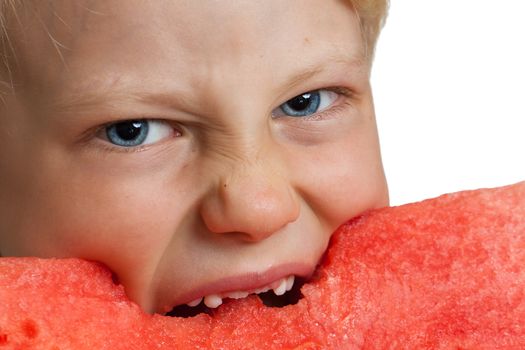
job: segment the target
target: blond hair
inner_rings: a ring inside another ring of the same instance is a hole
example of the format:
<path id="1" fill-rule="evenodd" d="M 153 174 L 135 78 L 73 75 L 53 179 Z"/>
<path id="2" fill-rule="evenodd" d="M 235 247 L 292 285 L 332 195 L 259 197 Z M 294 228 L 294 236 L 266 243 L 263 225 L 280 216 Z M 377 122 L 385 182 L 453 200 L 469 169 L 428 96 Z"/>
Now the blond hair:
<path id="1" fill-rule="evenodd" d="M 358 17 L 365 45 L 366 54 L 371 60 L 372 58 L 378 38 L 387 16 L 389 4 L 389 0 L 348 0 L 354 9 Z"/>

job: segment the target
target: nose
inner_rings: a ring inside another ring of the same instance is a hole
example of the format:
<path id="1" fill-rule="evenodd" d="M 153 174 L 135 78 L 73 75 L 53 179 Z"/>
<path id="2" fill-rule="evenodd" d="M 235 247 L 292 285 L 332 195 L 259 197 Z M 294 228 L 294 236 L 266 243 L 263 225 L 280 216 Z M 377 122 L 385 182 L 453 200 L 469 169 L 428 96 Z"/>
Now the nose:
<path id="1" fill-rule="evenodd" d="M 291 184 L 286 177 L 263 165 L 252 164 L 248 165 L 244 164 L 222 177 L 205 197 L 200 208 L 202 218 L 209 231 L 216 233 L 236 233 L 248 241 L 258 241 L 263 240 L 298 218 L 300 210 L 300 204 Z"/>

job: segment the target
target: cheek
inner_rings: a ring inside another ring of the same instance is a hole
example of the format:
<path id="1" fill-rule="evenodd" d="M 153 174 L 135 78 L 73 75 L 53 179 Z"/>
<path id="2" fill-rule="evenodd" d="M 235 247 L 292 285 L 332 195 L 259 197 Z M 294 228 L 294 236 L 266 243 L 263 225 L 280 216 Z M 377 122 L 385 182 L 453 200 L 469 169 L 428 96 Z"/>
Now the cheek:
<path id="1" fill-rule="evenodd" d="M 106 169 L 93 168 L 89 162 L 73 161 L 59 152 L 48 149 L 44 153 L 33 157 L 30 172 L 27 165 L 20 165 L 19 173 L 25 175 L 18 177 L 15 188 L 9 193 L 19 192 L 7 213 L 10 222 L 0 222 L 0 232 L 17 232 L 11 236 L 0 237 L 1 252 L 5 255 L 52 257 L 76 257 L 103 262 L 115 273 L 130 292 L 134 300 L 143 301 L 146 295 L 133 293 L 147 293 L 146 287 L 154 276 L 157 265 L 176 234 L 194 199 L 189 197 L 192 193 L 180 189 L 193 188 L 186 177 L 174 175 L 172 169 L 165 171 L 121 171 L 113 164 Z M 4 213 L 0 213 L 0 219 L 4 219 Z M 6 204 L 2 199 L 2 207 Z"/>
<path id="2" fill-rule="evenodd" d="M 295 168 L 302 170 L 296 174 L 295 181 L 304 199 L 321 221 L 332 231 L 347 220 L 369 209 L 388 205 L 388 192 L 380 155 L 379 146 L 374 127 L 370 126 L 362 132 L 354 132 L 345 137 L 315 149 L 311 154 L 307 152 L 296 159 Z"/>
<path id="3" fill-rule="evenodd" d="M 24 197 L 20 206 L 24 208 L 27 218 L 16 241 L 17 254 L 47 256 L 75 256 L 104 262 L 116 271 L 134 271 L 138 273 L 148 270 L 148 264 L 154 263 L 151 258 L 166 246 L 183 214 L 183 208 L 179 208 L 175 205 L 178 194 L 169 191 L 169 187 L 161 185 L 162 179 L 154 178 L 146 179 L 137 175 L 117 176 L 102 173 L 94 174 L 69 168 L 68 171 L 50 172 L 41 176 L 39 182 L 44 185 L 33 184 Z M 185 202 L 179 195 L 179 202 Z"/>
<path id="4" fill-rule="evenodd" d="M 167 232 L 169 228 L 165 219 L 167 217 L 176 218 L 176 209 L 170 214 L 164 206 L 165 200 L 161 194 L 154 191 L 148 191 L 148 184 L 144 184 L 140 191 L 127 188 L 127 184 L 117 183 L 109 183 L 104 186 L 92 187 L 88 186 L 83 190 L 75 191 L 75 208 L 63 208 L 64 212 L 60 216 L 61 220 L 65 222 L 62 230 L 70 239 L 69 248 L 74 250 L 74 255 L 103 261 L 111 265 L 115 256 L 115 250 L 117 250 L 119 259 L 123 259 L 128 263 L 132 261 L 141 261 L 155 251 L 168 239 Z M 81 244 L 77 244 L 71 236 L 73 232 L 82 237 L 80 240 Z M 57 206 L 62 205 L 65 201 L 58 199 Z"/>

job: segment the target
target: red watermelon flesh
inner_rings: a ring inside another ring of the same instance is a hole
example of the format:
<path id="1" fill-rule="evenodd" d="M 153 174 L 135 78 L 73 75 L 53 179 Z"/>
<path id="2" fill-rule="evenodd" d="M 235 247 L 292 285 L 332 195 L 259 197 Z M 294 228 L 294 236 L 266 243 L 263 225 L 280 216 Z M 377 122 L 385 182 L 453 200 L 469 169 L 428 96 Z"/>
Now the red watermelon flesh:
<path id="1" fill-rule="evenodd" d="M 108 270 L 99 264 L 75 259 L 0 258 L 0 349 L 258 349 L 408 349 L 421 348 L 444 349 L 472 348 L 495 349 L 525 349 L 525 182 L 503 188 L 456 193 L 418 203 L 372 211 L 343 225 L 334 235 L 329 249 L 311 281 L 302 286 L 303 296 L 297 304 L 278 308 L 265 306 L 256 295 L 237 301 L 227 301 L 210 315 L 204 314 L 189 318 L 145 314 L 126 297 L 122 286 L 115 285 Z"/>

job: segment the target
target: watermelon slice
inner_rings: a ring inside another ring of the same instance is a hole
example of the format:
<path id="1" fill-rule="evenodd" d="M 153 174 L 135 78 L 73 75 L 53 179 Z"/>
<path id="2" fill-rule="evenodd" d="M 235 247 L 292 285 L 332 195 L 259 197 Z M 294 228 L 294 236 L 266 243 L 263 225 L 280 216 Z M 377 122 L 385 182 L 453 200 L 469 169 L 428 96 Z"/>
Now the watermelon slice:
<path id="1" fill-rule="evenodd" d="M 228 300 L 211 314 L 201 314 L 188 318 L 146 314 L 127 298 L 122 287 L 114 283 L 110 272 L 100 264 L 74 259 L 0 258 L 0 349 L 43 349 L 47 350 L 80 349 L 364 349 L 408 348 L 456 349 L 460 348 L 525 349 L 525 182 L 503 188 L 456 193 L 418 203 L 372 211 L 345 224 L 334 234 L 330 247 L 312 279 L 302 287 L 302 298 L 294 305 L 267 307 L 256 295 L 240 300 Z"/>

